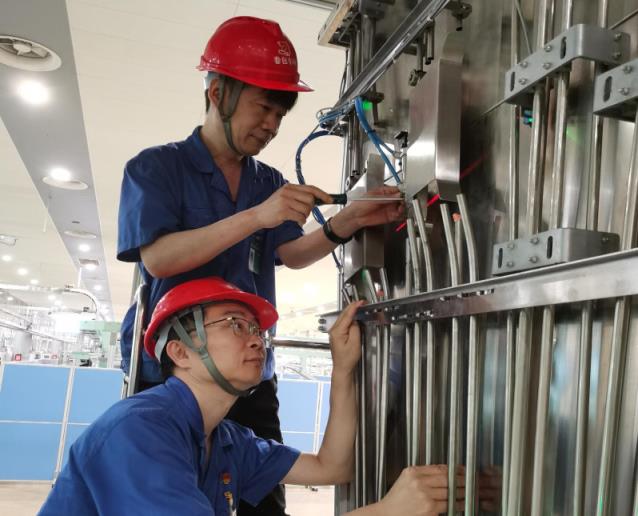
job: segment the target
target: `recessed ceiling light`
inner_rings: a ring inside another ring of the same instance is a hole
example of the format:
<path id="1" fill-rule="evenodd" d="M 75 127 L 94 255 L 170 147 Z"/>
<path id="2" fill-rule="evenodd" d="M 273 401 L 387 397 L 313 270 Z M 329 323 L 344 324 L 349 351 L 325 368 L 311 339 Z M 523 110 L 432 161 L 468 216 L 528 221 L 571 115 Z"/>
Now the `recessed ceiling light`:
<path id="1" fill-rule="evenodd" d="M 93 233 L 87 231 L 79 230 L 64 230 L 64 234 L 71 237 L 78 238 L 93 239 L 97 238 L 97 235 Z"/>
<path id="2" fill-rule="evenodd" d="M 57 300 L 54 302 L 55 306 L 61 306 L 62 304 L 63 303 L 59 300 Z"/>
<path id="3" fill-rule="evenodd" d="M 54 301 L 56 298 L 56 296 L 51 294 L 51 295 L 48 296 L 48 300 L 50 301 Z"/>
<path id="4" fill-rule="evenodd" d="M 99 260 L 95 259 L 79 258 L 79 262 L 81 266 L 88 270 L 95 270 L 99 264 Z"/>
<path id="5" fill-rule="evenodd" d="M 81 181 L 77 180 L 59 180 L 54 178 L 50 176 L 46 176 L 42 179 L 44 183 L 54 187 L 69 190 L 84 190 L 88 188 L 87 184 Z"/>
<path id="6" fill-rule="evenodd" d="M 31 285 L 37 285 L 39 284 L 39 280 L 37 279 L 31 279 L 30 282 Z"/>
<path id="7" fill-rule="evenodd" d="M 17 271 L 18 275 L 24 276 L 28 274 L 28 269 L 24 268 L 19 268 Z"/>
<path id="8" fill-rule="evenodd" d="M 7 298 L 8 301 L 12 301 L 15 299 L 11 296 L 10 296 L 8 297 Z"/>
<path id="9" fill-rule="evenodd" d="M 18 87 L 18 94 L 22 99 L 25 102 L 32 105 L 41 105 L 49 101 L 50 95 L 49 90 L 40 82 L 32 80 L 28 80 L 20 83 Z"/>
<path id="10" fill-rule="evenodd" d="M 6 262 L 10 262 L 13 259 L 11 255 L 2 255 L 2 261 Z"/>
<path id="11" fill-rule="evenodd" d="M 103 287 L 100 285 L 96 285 L 92 288 L 96 291 L 101 291 Z"/>
<path id="12" fill-rule="evenodd" d="M 84 252 L 86 252 L 90 251 L 91 248 L 90 245 L 86 244 L 80 244 L 78 247 L 79 251 Z"/>
<path id="13" fill-rule="evenodd" d="M 69 170 L 65 168 L 61 167 L 54 167 L 50 172 L 49 176 L 53 179 L 57 181 L 62 181 L 67 182 L 71 180 L 71 174 Z"/>
<path id="14" fill-rule="evenodd" d="M 40 43 L 30 40 L 12 35 L 0 35 L 0 62 L 8 66 L 19 69 L 38 72 L 55 70 L 61 66 L 61 59 L 53 50 Z"/>

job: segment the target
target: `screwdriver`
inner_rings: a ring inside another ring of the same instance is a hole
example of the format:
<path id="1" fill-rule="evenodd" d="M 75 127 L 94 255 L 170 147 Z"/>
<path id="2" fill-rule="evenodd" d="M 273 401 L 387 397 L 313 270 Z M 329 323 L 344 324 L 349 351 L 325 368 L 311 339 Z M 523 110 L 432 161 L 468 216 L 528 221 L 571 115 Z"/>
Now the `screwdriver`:
<path id="1" fill-rule="evenodd" d="M 327 203 L 318 198 L 315 198 L 315 205 L 318 206 L 328 204 L 346 205 L 349 202 L 357 201 L 380 202 L 402 202 L 404 197 L 374 196 L 366 196 L 364 191 L 362 196 L 358 191 L 357 193 L 347 192 L 348 193 L 334 194 L 328 194 L 332 199 L 332 203 Z"/>

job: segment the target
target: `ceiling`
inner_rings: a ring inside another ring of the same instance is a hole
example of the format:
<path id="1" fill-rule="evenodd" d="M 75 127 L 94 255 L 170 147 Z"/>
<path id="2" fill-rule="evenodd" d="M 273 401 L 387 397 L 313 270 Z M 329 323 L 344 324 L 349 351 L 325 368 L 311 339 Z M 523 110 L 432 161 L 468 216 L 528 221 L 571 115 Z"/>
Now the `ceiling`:
<path id="1" fill-rule="evenodd" d="M 35 41 L 57 52 L 63 63 L 57 70 L 42 72 L 23 71 L 0 63 L 0 234 L 16 237 L 15 245 L 6 245 L 0 236 L 0 291 L 14 285 L 27 285 L 32 290 L 71 286 L 84 288 L 98 298 L 104 318 L 120 320 L 130 303 L 133 280 L 133 265 L 116 261 L 117 213 L 124 163 L 148 146 L 184 139 L 203 119 L 202 74 L 195 69 L 205 43 L 219 23 L 238 14 L 276 19 L 297 48 L 301 77 L 316 89 L 313 93 L 301 95 L 297 105 L 284 121 L 279 135 L 258 158 L 281 170 L 285 177 L 295 183 L 294 156 L 297 146 L 316 124 L 315 111 L 336 101 L 344 63 L 343 50 L 319 47 L 315 40 L 330 11 L 301 1 L 267 0 L 56 0 L 3 0 L 0 6 L 0 35 L 11 35 Z M 277 271 L 278 306 L 283 316 L 312 312 L 317 307 L 323 308 L 336 300 L 336 271 L 330 256 L 312 267 L 298 272 L 284 269 Z M 338 191 L 341 168 L 341 141 L 337 138 L 323 138 L 306 147 L 303 157 L 305 180 L 328 191 Z M 38 80 L 49 90 L 50 100 L 40 106 L 28 105 L 17 96 L 17 88 L 23 80 Z M 56 188 L 42 182 L 54 167 L 63 167 L 89 188 L 71 191 Z M 51 303 L 49 292 L 39 296 L 13 290 L 14 296 L 33 305 Z M 89 240 L 64 234 L 69 230 L 91 232 L 97 237 Z M 92 271 L 80 266 L 79 259 L 97 260 L 98 264 Z M 76 309 L 87 305 L 87 297 L 78 296 Z M 88 244 L 89 250 L 79 251 L 80 243 Z"/>

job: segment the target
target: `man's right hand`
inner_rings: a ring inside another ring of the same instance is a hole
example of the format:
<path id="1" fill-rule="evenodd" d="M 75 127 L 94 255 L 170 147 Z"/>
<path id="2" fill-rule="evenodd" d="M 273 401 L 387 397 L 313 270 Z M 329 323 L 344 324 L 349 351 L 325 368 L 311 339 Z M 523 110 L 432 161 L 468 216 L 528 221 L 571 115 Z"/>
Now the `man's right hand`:
<path id="1" fill-rule="evenodd" d="M 288 220 L 296 222 L 303 227 L 312 209 L 315 205 L 316 199 L 320 199 L 325 203 L 331 203 L 332 199 L 330 195 L 315 186 L 286 184 L 275 192 L 264 202 L 253 208 L 253 212 L 260 227 L 265 228 L 273 228 Z"/>
<path id="2" fill-rule="evenodd" d="M 386 496 L 377 504 L 381 509 L 381 514 L 408 516 L 432 516 L 447 512 L 448 482 L 448 467 L 444 465 L 427 465 L 425 466 L 413 466 L 404 469 Z M 457 503 L 456 511 L 463 510 L 464 492 L 464 475 L 459 471 L 456 481 L 457 487 L 456 499 Z"/>

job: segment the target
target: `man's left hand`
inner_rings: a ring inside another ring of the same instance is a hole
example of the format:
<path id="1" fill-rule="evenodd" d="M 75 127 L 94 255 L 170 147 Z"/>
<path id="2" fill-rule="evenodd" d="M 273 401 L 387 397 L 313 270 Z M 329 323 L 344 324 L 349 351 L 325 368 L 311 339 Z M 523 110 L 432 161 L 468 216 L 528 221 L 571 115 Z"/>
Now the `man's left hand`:
<path id="1" fill-rule="evenodd" d="M 382 186 L 370 190 L 366 192 L 366 197 L 372 197 L 377 196 L 382 197 L 397 196 L 397 203 L 390 202 L 358 201 L 350 203 L 333 218 L 332 223 L 332 227 L 336 234 L 344 238 L 346 238 L 363 227 L 382 225 L 405 219 L 405 211 L 403 199 L 400 196 L 400 192 L 398 188 L 389 186 Z"/>

